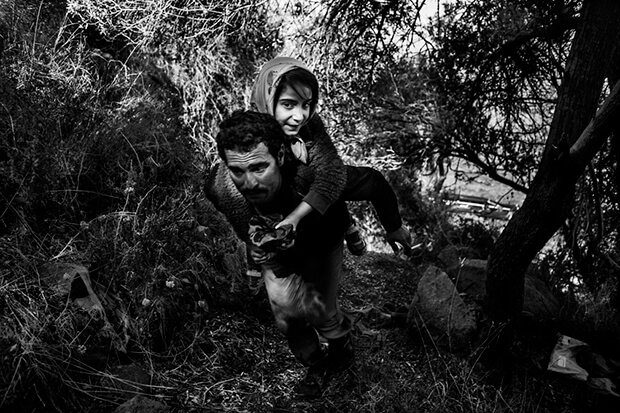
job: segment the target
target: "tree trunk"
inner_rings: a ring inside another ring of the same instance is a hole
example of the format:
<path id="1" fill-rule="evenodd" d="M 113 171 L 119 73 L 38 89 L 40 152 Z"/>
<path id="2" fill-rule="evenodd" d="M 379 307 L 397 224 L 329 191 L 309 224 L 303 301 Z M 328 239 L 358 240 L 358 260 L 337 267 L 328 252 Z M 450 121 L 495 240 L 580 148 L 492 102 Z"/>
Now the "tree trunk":
<path id="1" fill-rule="evenodd" d="M 573 202 L 575 185 L 585 166 L 599 149 L 610 132 L 609 127 L 613 122 L 613 116 L 605 118 L 605 128 L 588 126 L 588 137 L 581 135 L 595 114 L 605 77 L 609 72 L 611 57 L 619 39 L 617 28 L 620 21 L 620 0 L 586 0 L 583 6 L 581 23 L 574 37 L 549 134 L 539 169 L 522 206 L 513 216 L 499 238 L 488 260 L 487 277 L 487 311 L 493 323 L 492 334 L 496 341 L 491 345 L 489 355 L 494 361 L 503 356 L 512 342 L 514 324 L 522 309 L 525 271 L 534 257 L 559 228 L 568 215 Z M 617 115 L 618 110 L 615 106 L 611 109 Z"/>

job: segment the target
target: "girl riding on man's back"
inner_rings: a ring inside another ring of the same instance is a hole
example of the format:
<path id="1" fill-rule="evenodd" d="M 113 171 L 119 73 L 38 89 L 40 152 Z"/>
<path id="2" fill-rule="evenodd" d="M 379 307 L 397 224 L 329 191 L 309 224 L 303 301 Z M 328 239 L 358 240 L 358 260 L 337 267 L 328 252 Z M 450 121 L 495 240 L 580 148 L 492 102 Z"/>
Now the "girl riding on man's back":
<path id="1" fill-rule="evenodd" d="M 309 165 L 314 172 L 314 181 L 308 193 L 298 207 L 279 224 L 292 224 L 294 228 L 300 220 L 313 210 L 323 213 L 338 198 L 350 201 L 368 200 L 372 202 L 387 233 L 386 238 L 396 252 L 398 243 L 408 251 L 411 247 L 410 234 L 402 225 L 394 193 L 381 193 L 368 184 L 371 175 L 376 179 L 384 180 L 383 176 L 373 168 L 348 166 L 344 165 L 316 110 L 319 97 L 319 86 L 316 77 L 301 61 L 287 57 L 278 57 L 267 62 L 262 68 L 252 90 L 251 103 L 257 111 L 273 115 L 280 124 L 284 132 L 290 139 L 291 149 L 290 153 L 302 163 Z M 354 255 L 362 255 L 365 251 L 365 244 L 352 220 L 346 238 L 347 246 Z"/>
<path id="2" fill-rule="evenodd" d="M 406 254 L 411 248 L 411 234 L 402 224 L 395 194 L 387 185 L 373 185 L 385 179 L 381 173 L 371 168 L 344 165 L 316 110 L 319 96 L 318 80 L 300 60 L 284 57 L 278 57 L 268 62 L 263 66 L 253 87 L 251 102 L 255 110 L 274 116 L 290 140 L 288 155 L 307 167 L 298 169 L 296 180 L 310 183 L 309 189 L 298 206 L 276 226 L 291 225 L 294 229 L 302 219 L 312 212 L 322 214 L 338 199 L 353 201 L 371 201 L 386 232 L 386 239 L 396 252 L 403 246 Z M 234 211 L 238 219 L 233 224 L 235 231 L 248 245 L 248 274 L 260 275 L 260 268 L 254 261 L 261 258 L 261 252 L 254 249 L 248 238 L 248 222 L 256 213 L 234 186 L 225 165 L 220 163 L 213 167 L 206 186 L 209 199 L 219 208 L 221 206 Z M 366 247 L 358 229 L 351 220 L 345 239 L 352 254 L 361 255 L 365 253 Z M 229 191 L 215 191 L 214 188 L 225 188 Z M 222 193 L 235 194 L 223 196 Z"/>

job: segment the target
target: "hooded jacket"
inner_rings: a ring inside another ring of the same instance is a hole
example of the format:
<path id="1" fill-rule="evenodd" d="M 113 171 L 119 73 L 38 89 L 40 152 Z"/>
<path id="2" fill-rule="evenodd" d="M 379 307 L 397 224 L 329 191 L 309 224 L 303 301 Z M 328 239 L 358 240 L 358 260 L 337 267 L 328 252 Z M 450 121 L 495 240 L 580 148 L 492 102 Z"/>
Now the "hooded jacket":
<path id="1" fill-rule="evenodd" d="M 308 157 L 308 163 L 314 174 L 314 179 L 304 200 L 321 214 L 325 213 L 326 209 L 341 196 L 346 184 L 346 169 L 330 137 L 326 131 L 323 123 L 313 106 L 307 122 L 300 130 L 299 137 L 302 144 L 306 146 Z M 305 70 L 314 75 L 310 69 L 302 62 L 296 59 L 288 57 L 277 57 L 266 63 L 261 69 L 252 90 L 251 105 L 257 111 L 275 116 L 274 110 L 275 106 L 275 92 L 283 74 L 298 68 Z"/>

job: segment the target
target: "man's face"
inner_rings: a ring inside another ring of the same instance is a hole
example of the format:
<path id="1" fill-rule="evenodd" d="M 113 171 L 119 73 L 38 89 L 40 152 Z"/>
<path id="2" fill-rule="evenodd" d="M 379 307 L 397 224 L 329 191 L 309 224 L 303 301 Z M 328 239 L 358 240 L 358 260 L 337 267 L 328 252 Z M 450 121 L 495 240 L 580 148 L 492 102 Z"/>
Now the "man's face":
<path id="1" fill-rule="evenodd" d="M 233 182 L 242 195 L 252 204 L 258 206 L 267 204 L 273 200 L 279 191 L 282 181 L 280 167 L 283 161 L 284 151 L 281 151 L 282 155 L 278 155 L 279 159 L 275 159 L 270 153 L 266 145 L 262 142 L 249 152 L 243 152 L 236 150 L 225 150 L 228 169 Z"/>

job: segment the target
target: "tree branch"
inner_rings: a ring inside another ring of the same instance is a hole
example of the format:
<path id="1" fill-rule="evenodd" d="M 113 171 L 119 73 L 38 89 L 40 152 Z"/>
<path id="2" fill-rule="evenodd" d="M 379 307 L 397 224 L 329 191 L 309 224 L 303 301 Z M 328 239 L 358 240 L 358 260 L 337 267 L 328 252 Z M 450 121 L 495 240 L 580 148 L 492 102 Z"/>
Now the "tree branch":
<path id="1" fill-rule="evenodd" d="M 604 141 L 610 136 L 617 124 L 617 120 L 620 116 L 620 82 L 617 82 L 612 91 L 606 99 L 601 107 L 577 140 L 572 146 L 569 151 L 571 160 L 580 166 L 585 167 L 598 151 Z"/>

